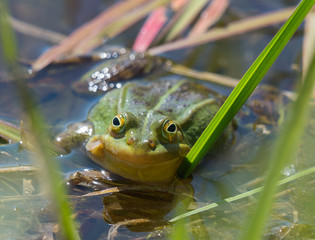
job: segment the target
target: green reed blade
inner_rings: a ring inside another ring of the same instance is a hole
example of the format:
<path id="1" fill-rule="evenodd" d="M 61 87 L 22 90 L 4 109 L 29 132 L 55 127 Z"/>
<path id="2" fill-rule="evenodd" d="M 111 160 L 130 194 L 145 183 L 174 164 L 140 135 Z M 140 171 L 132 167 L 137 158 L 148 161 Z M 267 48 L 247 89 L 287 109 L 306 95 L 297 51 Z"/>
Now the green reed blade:
<path id="1" fill-rule="evenodd" d="M 216 140 L 221 134 L 251 94 L 279 55 L 292 36 L 314 4 L 315 0 L 302 0 L 291 16 L 278 32 L 275 36 L 248 70 L 217 113 L 201 136 L 192 148 L 179 168 L 178 173 L 180 177 L 188 177 L 191 173 L 213 145 Z"/>
<path id="2" fill-rule="evenodd" d="M 225 203 L 229 203 L 237 201 L 254 195 L 262 191 L 263 190 L 262 186 L 257 188 L 253 189 L 237 195 L 221 200 L 222 201 L 212 203 L 190 211 L 179 215 L 169 220 L 169 222 L 175 222 L 181 219 L 186 218 L 199 213 L 204 212 L 217 207 Z M 306 169 L 281 180 L 276 183 L 278 187 L 279 186 L 288 183 L 308 175 L 313 174 L 315 173 L 315 167 L 311 167 L 311 168 Z"/>
<path id="3" fill-rule="evenodd" d="M 315 54 L 313 58 L 306 76 L 302 87 L 299 92 L 297 100 L 294 103 L 279 137 L 276 142 L 274 151 L 271 157 L 270 169 L 260 198 L 253 214 L 245 224 L 245 234 L 240 238 L 244 240 L 248 239 L 257 240 L 261 238 L 265 223 L 271 210 L 277 187 L 276 183 L 280 177 L 280 172 L 285 166 L 296 154 L 299 147 L 300 140 L 307 122 L 309 111 L 309 101 L 312 94 L 312 90 L 314 86 L 315 74 Z"/>
<path id="4" fill-rule="evenodd" d="M 42 166 L 41 170 L 45 175 L 45 179 L 48 187 L 45 191 L 49 192 L 52 198 L 52 203 L 57 211 L 57 215 L 59 218 L 60 229 L 63 230 L 63 239 L 80 239 L 75 224 L 72 219 L 72 212 L 70 208 L 69 203 L 66 198 L 64 185 L 61 182 L 59 174 L 59 167 L 56 160 L 52 158 L 49 149 L 48 134 L 45 130 L 45 122 L 36 106 L 34 98 L 24 81 L 24 75 L 16 62 L 17 54 L 16 42 L 14 34 L 10 24 L 9 23 L 7 13 L 7 7 L 5 1 L 0 0 L 0 32 L 2 48 L 4 50 L 2 55 L 7 65 L 8 69 L 10 69 L 14 80 L 15 87 L 20 97 L 22 106 L 26 111 L 32 133 L 32 138 L 35 148 L 33 149 L 36 154 L 36 158 Z"/>
<path id="5" fill-rule="evenodd" d="M 19 142 L 21 139 L 20 133 L 20 129 L 16 126 L 15 126 L 11 123 L 7 122 L 3 120 L 0 120 L 0 135 L 9 141 L 14 142 Z"/>

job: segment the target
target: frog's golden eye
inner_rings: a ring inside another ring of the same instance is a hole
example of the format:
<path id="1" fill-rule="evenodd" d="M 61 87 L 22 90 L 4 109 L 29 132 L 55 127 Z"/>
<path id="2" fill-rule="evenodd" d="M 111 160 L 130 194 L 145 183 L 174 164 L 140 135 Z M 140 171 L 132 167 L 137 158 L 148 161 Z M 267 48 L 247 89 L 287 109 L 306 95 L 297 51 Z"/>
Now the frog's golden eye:
<path id="1" fill-rule="evenodd" d="M 123 115 L 121 114 L 117 114 L 112 120 L 111 127 L 112 131 L 117 134 L 123 132 L 125 128 L 125 119 Z"/>
<path id="2" fill-rule="evenodd" d="M 170 141 L 176 140 L 175 139 L 177 135 L 177 125 L 171 120 L 167 119 L 163 124 L 162 135 L 164 138 Z"/>

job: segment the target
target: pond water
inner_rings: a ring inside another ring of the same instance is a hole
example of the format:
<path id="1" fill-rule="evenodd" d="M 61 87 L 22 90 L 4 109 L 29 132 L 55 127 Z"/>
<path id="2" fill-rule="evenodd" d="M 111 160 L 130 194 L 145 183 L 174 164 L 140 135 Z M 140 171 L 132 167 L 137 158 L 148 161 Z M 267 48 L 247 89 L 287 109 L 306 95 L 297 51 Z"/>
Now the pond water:
<path id="1" fill-rule="evenodd" d="M 246 106 L 236 119 L 235 142 L 231 145 L 206 157 L 195 170 L 189 183 L 179 187 L 183 192 L 167 192 L 160 189 L 145 189 L 135 184 L 129 189 L 121 186 L 128 186 L 117 176 L 108 175 L 123 189 L 121 192 L 87 197 L 78 197 L 95 189 L 90 186 L 69 187 L 69 195 L 75 209 L 82 239 L 124 239 L 167 238 L 172 232 L 173 226 L 166 221 L 185 211 L 228 198 L 261 186 L 264 174 L 267 170 L 269 156 L 279 127 L 266 125 L 267 133 L 259 129 L 252 130 L 256 120 Z M 38 168 L 20 169 L 21 165 L 37 166 L 30 159 L 26 151 L 20 149 L 18 144 L 1 146 L 0 159 L 0 179 L 1 183 L 0 192 L 2 217 L 0 221 L 0 239 L 43 239 L 46 235 L 50 240 L 57 228 L 55 217 L 50 210 L 51 202 L 42 197 L 37 174 Z M 71 123 L 85 120 L 90 109 L 102 96 L 85 97 L 75 93 L 71 85 L 97 63 L 89 62 L 82 64 L 49 66 L 30 79 L 28 85 L 35 93 L 42 113 L 46 120 L 51 136 L 55 135 Z M 202 45 L 195 48 L 167 52 L 162 56 L 195 69 L 213 72 L 236 78 L 240 78 L 275 34 L 280 25 L 269 27 L 226 39 Z M 315 192 L 309 187 L 314 179 L 310 177 L 282 186 L 264 236 L 265 239 L 296 239 L 315 238 L 315 220 L 311 210 L 315 210 L 311 200 Z M 81 0 L 55 1 L 25 1 L 11 0 L 9 4 L 12 16 L 19 20 L 66 35 L 117 1 L 85 1 Z M 187 218 L 185 223 L 191 238 L 198 239 L 235 239 L 243 227 L 243 221 L 258 196 L 254 195 L 249 198 L 229 204 L 223 204 L 218 207 Z M 294 90 L 299 78 L 301 70 L 302 44 L 303 28 L 300 28 L 265 77 L 262 83 L 272 85 L 281 90 Z M 219 24 L 224 24 L 234 20 L 296 5 L 300 1 L 290 0 L 273 1 L 269 0 L 233 0 Z M 25 116 L 18 102 L 14 87 L 9 84 L 10 72 L 6 71 L 0 57 L 0 119 L 18 124 Z M 54 44 L 50 41 L 17 31 L 19 54 L 25 67 Z M 60 163 L 65 177 L 77 170 L 88 169 L 103 170 L 92 162 L 79 150 L 75 150 L 70 154 L 56 158 Z M 314 134 L 311 130 L 305 134 L 298 158 L 282 172 L 287 176 L 312 165 Z M 143 22 L 139 22 L 117 37 L 108 41 L 109 45 L 116 44 L 130 48 Z M 202 83 L 226 96 L 233 89 L 208 83 Z M 102 189 L 110 186 L 107 182 L 97 185 Z M 263 87 L 259 96 L 269 96 Z M 17 170 L 5 172 L 6 167 Z M 252 99 L 247 106 L 256 103 Z M 279 97 L 283 99 L 280 90 Z"/>

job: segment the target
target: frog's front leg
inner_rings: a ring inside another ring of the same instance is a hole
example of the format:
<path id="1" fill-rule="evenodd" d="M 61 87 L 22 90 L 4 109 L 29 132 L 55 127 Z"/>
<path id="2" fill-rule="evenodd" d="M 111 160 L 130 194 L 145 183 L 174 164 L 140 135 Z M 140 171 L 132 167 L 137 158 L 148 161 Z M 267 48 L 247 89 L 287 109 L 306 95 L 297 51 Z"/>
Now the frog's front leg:
<path id="1" fill-rule="evenodd" d="M 56 136 L 55 140 L 55 144 L 61 147 L 67 151 L 68 152 L 70 152 L 72 148 L 73 148 L 84 142 L 93 135 L 94 131 L 94 125 L 87 121 L 83 121 L 85 122 L 80 122 L 69 125 L 66 130 L 65 130 Z"/>
<path id="2" fill-rule="evenodd" d="M 102 190 L 114 187 L 122 186 L 126 186 L 126 187 L 130 186 L 135 185 L 135 183 L 129 180 L 123 178 L 117 175 L 112 173 L 105 170 L 85 169 L 81 170 L 79 170 L 72 173 L 67 174 L 66 179 L 67 183 L 73 187 L 80 185 L 80 186 L 84 186 L 90 189 L 97 190 Z"/>

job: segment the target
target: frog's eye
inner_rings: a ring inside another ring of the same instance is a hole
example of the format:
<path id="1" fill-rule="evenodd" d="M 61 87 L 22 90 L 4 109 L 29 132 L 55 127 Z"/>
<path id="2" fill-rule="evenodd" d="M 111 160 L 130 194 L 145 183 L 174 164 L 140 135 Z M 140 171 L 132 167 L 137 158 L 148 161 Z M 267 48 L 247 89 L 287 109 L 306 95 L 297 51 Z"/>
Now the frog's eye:
<path id="1" fill-rule="evenodd" d="M 176 138 L 177 134 L 177 125 L 171 120 L 167 119 L 163 124 L 162 135 L 164 138 L 170 141 L 172 141 Z"/>
<path id="2" fill-rule="evenodd" d="M 113 119 L 112 118 L 111 128 L 114 133 L 119 134 L 117 133 L 122 133 L 124 131 L 125 127 L 125 119 L 123 115 L 121 114 L 116 115 Z"/>

